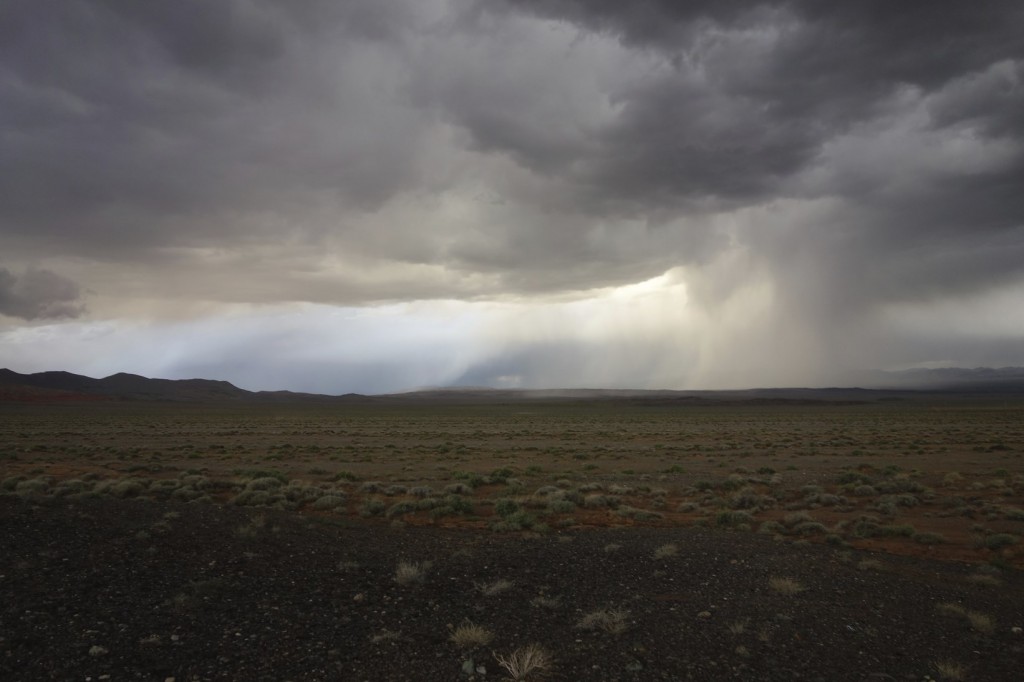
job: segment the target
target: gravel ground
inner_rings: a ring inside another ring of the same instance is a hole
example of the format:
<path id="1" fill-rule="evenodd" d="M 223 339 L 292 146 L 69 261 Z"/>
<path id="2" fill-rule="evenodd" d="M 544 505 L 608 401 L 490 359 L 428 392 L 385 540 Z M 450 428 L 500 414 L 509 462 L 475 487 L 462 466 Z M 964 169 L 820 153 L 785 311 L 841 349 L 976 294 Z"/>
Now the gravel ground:
<path id="1" fill-rule="evenodd" d="M 931 679 L 1018 680 L 1024 653 L 1024 578 L 1019 571 L 846 551 L 823 546 L 779 543 L 763 535 L 696 529 L 633 528 L 560 532 L 531 537 L 478 531 L 380 525 L 356 520 L 195 504 L 105 499 L 0 499 L 0 678 L 14 680 L 498 680 L 510 677 L 495 658 L 536 642 L 553 658 L 543 680 L 922 680 Z M 454 630 L 466 622 L 482 626 L 494 634 L 488 644 L 461 648 L 450 639 Z M 395 572 L 402 561 L 422 568 L 420 579 L 401 585 Z M 608 611 L 609 630 L 579 627 L 590 613 Z"/>

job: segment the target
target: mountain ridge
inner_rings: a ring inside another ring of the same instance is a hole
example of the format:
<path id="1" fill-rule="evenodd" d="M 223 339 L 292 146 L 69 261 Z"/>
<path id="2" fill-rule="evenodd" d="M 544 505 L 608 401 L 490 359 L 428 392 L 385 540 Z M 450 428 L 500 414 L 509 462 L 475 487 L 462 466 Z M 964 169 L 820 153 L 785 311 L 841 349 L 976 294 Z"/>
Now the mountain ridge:
<path id="1" fill-rule="evenodd" d="M 706 401 L 779 402 L 809 402 L 863 401 L 871 399 L 892 399 L 935 392 L 958 392 L 980 394 L 1024 393 L 1024 367 L 958 368 L 924 369 L 877 373 L 868 387 L 788 388 L 762 388 L 726 390 L 615 389 L 601 388 L 559 389 L 505 389 L 481 387 L 434 387 L 399 393 L 372 395 L 349 393 L 338 395 L 314 394 L 284 390 L 252 391 L 240 388 L 227 381 L 201 378 L 179 379 L 150 378 L 130 373 L 120 372 L 98 379 L 61 370 L 22 374 L 6 368 L 0 369 L 0 400 L 55 401 L 100 400 L 186 402 L 374 402 L 385 401 L 399 403 L 430 402 L 475 402 L 549 400 L 621 400 L 671 404 Z"/>

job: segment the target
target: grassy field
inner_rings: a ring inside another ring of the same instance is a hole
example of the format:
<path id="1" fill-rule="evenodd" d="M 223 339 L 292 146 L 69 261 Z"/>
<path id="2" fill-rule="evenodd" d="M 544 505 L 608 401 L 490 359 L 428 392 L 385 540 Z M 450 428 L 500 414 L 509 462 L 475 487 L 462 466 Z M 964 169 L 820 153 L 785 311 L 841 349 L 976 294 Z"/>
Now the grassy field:
<path id="1" fill-rule="evenodd" d="M 675 404 L 643 400 L 537 401 L 475 404 L 401 403 L 214 406 L 107 402 L 50 405 L 0 404 L 0 493 L 44 500 L 59 497 L 136 497 L 294 510 L 304 514 L 344 516 L 397 525 L 462 526 L 504 532 L 545 532 L 584 527 L 703 525 L 731 532 L 759 532 L 785 542 L 805 542 L 1018 567 L 1024 565 L 1024 401 L 954 397 L 850 403 Z"/>

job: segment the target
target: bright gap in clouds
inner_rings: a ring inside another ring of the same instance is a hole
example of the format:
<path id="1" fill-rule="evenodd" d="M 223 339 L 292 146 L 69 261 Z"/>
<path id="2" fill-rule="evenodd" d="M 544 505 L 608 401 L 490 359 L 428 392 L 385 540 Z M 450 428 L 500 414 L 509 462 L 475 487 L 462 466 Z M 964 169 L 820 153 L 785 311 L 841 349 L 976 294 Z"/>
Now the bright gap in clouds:
<path id="1" fill-rule="evenodd" d="M 309 304 L 284 308 L 237 306 L 221 314 L 185 321 L 128 322 L 124 321 L 75 322 L 16 328 L 0 333 L 0 352 L 12 368 L 25 373 L 58 368 L 97 377 L 123 371 L 154 377 L 223 379 L 250 390 L 288 390 L 331 394 L 393 392 L 429 386 L 465 385 L 532 388 L 580 387 L 683 388 L 694 359 L 695 327 L 680 273 L 671 271 L 642 283 L 595 291 L 583 298 L 543 302 L 488 302 L 430 301 L 356 308 L 343 308 Z"/>

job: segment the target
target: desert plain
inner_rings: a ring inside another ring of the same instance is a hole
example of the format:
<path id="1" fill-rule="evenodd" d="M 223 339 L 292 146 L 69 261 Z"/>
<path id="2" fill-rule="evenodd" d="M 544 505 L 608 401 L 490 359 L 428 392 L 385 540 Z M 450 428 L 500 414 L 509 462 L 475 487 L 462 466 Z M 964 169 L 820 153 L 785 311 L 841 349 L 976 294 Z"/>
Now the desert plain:
<path id="1" fill-rule="evenodd" d="M 341 679 L 350 680 L 1017 679 L 1024 650 L 1024 398 L 1011 393 L 823 391 L 788 394 L 693 397 L 448 392 L 313 400 L 240 401 L 10 400 L 0 403 L 0 671 L 6 679 Z"/>

